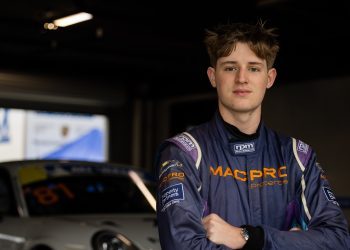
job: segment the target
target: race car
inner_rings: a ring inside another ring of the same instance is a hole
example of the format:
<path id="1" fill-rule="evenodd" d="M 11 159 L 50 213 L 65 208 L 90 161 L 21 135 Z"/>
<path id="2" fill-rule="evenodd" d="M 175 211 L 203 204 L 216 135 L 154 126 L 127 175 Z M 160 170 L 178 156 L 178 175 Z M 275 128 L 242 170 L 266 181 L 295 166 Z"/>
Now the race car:
<path id="1" fill-rule="evenodd" d="M 13 250 L 130 250 L 160 250 L 155 211 L 155 201 L 153 196 L 155 191 L 155 183 L 151 174 L 134 167 L 114 164 L 76 161 L 35 160 L 31 161 L 23 161 L 0 163 L 0 249 Z"/>

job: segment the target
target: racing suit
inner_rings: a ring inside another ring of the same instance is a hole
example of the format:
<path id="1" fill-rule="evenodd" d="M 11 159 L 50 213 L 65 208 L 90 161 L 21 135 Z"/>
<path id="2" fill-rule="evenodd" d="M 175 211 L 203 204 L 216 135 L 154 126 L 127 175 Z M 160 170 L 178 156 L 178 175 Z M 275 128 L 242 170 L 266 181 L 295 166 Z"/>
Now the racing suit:
<path id="1" fill-rule="evenodd" d="M 229 130 L 217 111 L 212 120 L 167 140 L 159 148 L 156 163 L 159 180 L 157 194 L 157 213 L 160 239 L 163 250 L 228 249 L 225 245 L 217 245 L 206 238 L 206 233 L 201 221 L 203 217 L 211 213 L 216 213 L 228 223 L 237 227 L 248 224 L 250 228 L 256 228 L 262 233 L 250 237 L 246 245 L 255 246 L 242 249 L 349 249 L 349 236 L 347 223 L 321 167 L 316 161 L 316 154 L 308 144 L 296 139 L 280 135 L 268 128 L 261 122 L 255 136 L 241 137 Z M 297 226 L 301 231 L 294 232 L 289 230 Z"/>

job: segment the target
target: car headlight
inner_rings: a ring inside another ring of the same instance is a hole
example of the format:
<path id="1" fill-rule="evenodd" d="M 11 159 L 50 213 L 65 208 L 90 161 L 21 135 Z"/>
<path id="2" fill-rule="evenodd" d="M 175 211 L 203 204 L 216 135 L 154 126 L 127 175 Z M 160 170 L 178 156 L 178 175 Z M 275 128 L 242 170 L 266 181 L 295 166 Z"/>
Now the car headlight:
<path id="1" fill-rule="evenodd" d="M 134 245 L 131 241 L 124 236 L 118 233 L 111 231 L 98 231 L 92 238 L 92 244 L 93 250 L 139 250 L 139 248 Z"/>

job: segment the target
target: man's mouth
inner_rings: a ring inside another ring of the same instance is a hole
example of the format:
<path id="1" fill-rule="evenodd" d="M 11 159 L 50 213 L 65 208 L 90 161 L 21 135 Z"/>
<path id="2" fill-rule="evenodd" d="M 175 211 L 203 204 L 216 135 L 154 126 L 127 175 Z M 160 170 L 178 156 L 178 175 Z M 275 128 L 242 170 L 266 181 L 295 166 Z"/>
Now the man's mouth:
<path id="1" fill-rule="evenodd" d="M 233 93 L 239 96 L 245 96 L 251 93 L 251 91 L 249 90 L 234 90 Z"/>

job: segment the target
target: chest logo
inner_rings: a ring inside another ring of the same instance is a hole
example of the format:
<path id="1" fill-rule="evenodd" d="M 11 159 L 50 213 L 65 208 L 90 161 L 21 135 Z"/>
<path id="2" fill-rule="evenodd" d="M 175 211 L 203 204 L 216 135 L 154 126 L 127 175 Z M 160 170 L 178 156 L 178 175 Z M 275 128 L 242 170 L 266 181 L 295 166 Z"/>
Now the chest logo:
<path id="1" fill-rule="evenodd" d="M 255 152 L 255 143 L 253 142 L 248 142 L 250 143 L 246 143 L 234 144 L 234 150 L 235 154 L 249 153 L 254 152 Z"/>

